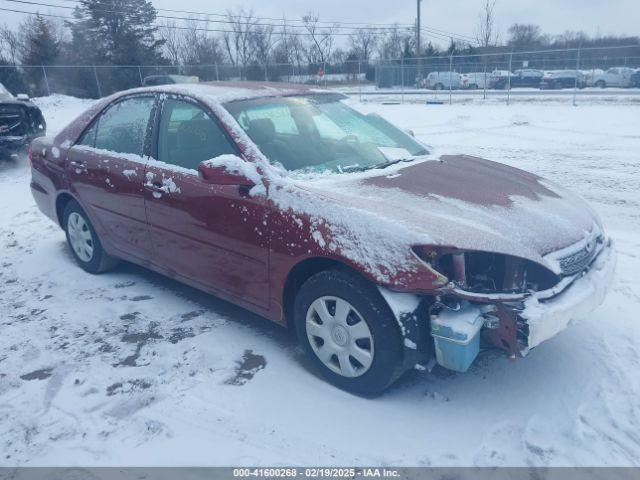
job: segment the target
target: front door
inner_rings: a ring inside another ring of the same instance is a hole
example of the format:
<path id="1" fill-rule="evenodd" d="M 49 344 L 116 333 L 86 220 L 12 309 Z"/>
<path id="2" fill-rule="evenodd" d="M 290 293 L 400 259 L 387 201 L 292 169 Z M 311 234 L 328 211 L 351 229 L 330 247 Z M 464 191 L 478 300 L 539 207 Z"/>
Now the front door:
<path id="1" fill-rule="evenodd" d="M 197 169 L 200 162 L 225 154 L 238 154 L 237 148 L 216 119 L 206 110 L 194 102 L 170 97 L 164 100 L 157 128 L 156 162 L 150 162 L 145 173 L 146 207 L 155 264 L 169 272 L 176 274 L 229 297 L 263 307 L 268 305 L 268 247 L 266 198 L 252 197 L 241 187 L 210 184 L 200 178 Z"/>
<path id="2" fill-rule="evenodd" d="M 148 149 L 155 99 L 153 95 L 125 97 L 112 105 L 97 117 L 72 148 L 68 151 L 66 169 L 72 190 L 89 216 L 108 250 L 117 250 L 115 254 L 125 258 L 132 257 L 137 260 L 148 261 L 151 251 L 148 240 L 143 184 L 144 171 Z"/>

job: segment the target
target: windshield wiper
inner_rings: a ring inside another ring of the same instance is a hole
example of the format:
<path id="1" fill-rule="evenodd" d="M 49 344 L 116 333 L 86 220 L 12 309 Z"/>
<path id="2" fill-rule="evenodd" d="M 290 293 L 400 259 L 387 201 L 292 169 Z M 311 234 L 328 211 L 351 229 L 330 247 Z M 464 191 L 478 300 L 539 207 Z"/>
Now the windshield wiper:
<path id="1" fill-rule="evenodd" d="M 410 157 L 408 158 L 404 158 L 392 160 L 389 160 L 385 162 L 382 162 L 371 167 L 368 169 L 383 169 L 393 165 L 395 165 L 402 162 L 409 162 L 413 161 L 417 157 Z"/>

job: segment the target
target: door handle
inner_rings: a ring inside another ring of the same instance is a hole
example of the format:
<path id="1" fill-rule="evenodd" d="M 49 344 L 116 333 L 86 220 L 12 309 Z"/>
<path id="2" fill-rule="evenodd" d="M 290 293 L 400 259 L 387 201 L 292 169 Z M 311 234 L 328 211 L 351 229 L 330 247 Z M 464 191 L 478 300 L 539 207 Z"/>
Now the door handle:
<path id="1" fill-rule="evenodd" d="M 145 189 L 152 192 L 154 198 L 158 199 L 162 197 L 162 194 L 167 193 L 165 187 L 148 181 L 143 185 Z"/>
<path id="2" fill-rule="evenodd" d="M 87 170 L 85 162 L 81 162 L 73 160 L 71 161 L 70 162 L 70 166 L 74 168 L 77 174 Z"/>

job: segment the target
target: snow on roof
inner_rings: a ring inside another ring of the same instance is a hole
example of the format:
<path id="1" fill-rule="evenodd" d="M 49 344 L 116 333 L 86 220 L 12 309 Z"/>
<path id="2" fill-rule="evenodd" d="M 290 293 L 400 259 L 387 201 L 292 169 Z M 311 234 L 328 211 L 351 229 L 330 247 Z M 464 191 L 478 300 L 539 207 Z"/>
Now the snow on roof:
<path id="1" fill-rule="evenodd" d="M 153 87 L 144 87 L 133 91 L 150 91 L 188 95 L 219 103 L 258 98 L 323 93 L 334 93 L 328 90 L 296 84 L 261 82 L 244 82 L 210 82 L 194 84 L 172 84 Z"/>

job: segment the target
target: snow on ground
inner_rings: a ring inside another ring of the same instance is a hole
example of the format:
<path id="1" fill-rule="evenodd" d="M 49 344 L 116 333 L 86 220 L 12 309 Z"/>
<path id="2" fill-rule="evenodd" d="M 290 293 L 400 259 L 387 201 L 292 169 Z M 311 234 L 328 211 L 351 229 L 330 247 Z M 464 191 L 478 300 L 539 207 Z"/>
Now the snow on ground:
<path id="1" fill-rule="evenodd" d="M 135 266 L 124 265 L 106 275 L 90 276 L 74 265 L 60 230 L 37 211 L 28 189 L 29 174 L 24 162 L 0 167 L 0 465 L 281 465 L 382 464 L 415 466 L 492 465 L 528 466 L 571 465 L 640 465 L 640 279 L 640 140 L 637 105 L 495 105 L 382 105 L 369 103 L 360 108 L 378 112 L 443 152 L 466 152 L 534 171 L 584 195 L 601 214 L 606 227 L 618 244 L 618 276 L 604 305 L 583 322 L 533 350 L 525 360 L 512 362 L 495 353 L 484 353 L 466 375 L 436 369 L 433 373 L 413 373 L 379 399 L 365 400 L 337 390 L 318 378 L 297 348 L 292 334 L 243 310 Z M 53 132 L 89 104 L 74 99 L 58 97 L 39 100 Z"/>

